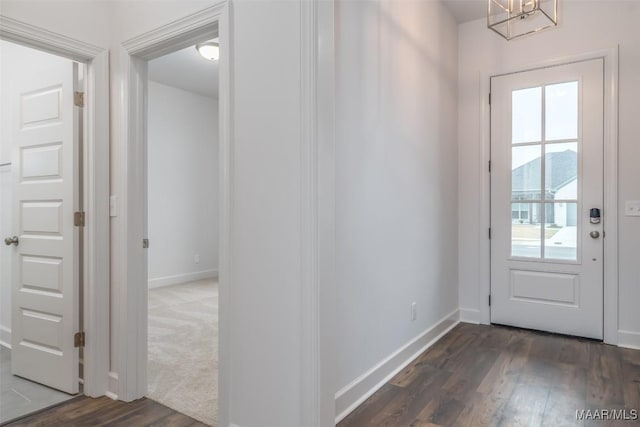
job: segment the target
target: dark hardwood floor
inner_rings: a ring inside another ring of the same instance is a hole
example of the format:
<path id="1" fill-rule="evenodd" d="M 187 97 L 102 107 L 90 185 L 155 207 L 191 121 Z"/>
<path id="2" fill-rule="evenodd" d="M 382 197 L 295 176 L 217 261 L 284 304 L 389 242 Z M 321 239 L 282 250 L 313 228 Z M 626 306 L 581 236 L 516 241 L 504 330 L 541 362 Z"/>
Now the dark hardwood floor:
<path id="1" fill-rule="evenodd" d="M 576 421 L 576 410 L 597 409 L 615 409 L 640 410 L 640 351 L 619 348 L 592 341 L 503 327 L 460 324 L 396 376 L 340 423 L 338 427 L 391 426 L 425 427 L 430 426 L 616 426 L 640 425 L 639 421 Z M 63 404 L 8 424 L 12 427 L 25 426 L 203 426 L 205 425 L 148 399 L 143 399 L 130 403 L 117 402 L 105 397 L 96 399 L 80 397 Z"/>
<path id="2" fill-rule="evenodd" d="M 33 427 L 56 426 L 72 427 L 107 426 L 125 426 L 130 427 L 147 426 L 168 427 L 207 426 L 202 423 L 151 400 L 145 398 L 129 403 L 114 400 L 104 397 L 94 399 L 82 396 L 56 406 L 4 425 L 8 427 Z"/>
<path id="3" fill-rule="evenodd" d="M 640 351 L 619 348 L 592 341 L 506 327 L 460 324 L 414 361 L 340 423 L 337 427 L 392 426 L 424 427 L 429 426 L 587 426 L 640 425 L 640 421 L 576 421 L 576 410 L 597 409 L 628 409 L 627 418 L 633 418 L 632 408 L 640 412 Z"/>

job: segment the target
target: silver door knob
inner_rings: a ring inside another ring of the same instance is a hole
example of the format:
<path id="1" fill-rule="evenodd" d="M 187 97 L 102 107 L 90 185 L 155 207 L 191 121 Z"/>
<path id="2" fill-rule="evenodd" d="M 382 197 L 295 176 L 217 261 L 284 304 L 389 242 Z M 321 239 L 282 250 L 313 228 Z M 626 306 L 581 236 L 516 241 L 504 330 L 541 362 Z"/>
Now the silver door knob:
<path id="1" fill-rule="evenodd" d="M 5 244 L 8 246 L 13 245 L 17 246 L 19 243 L 19 238 L 16 236 L 12 236 L 14 237 L 8 237 L 4 239 Z"/>
<path id="2" fill-rule="evenodd" d="M 596 239 L 600 237 L 600 232 L 596 230 L 590 232 L 590 237 Z"/>

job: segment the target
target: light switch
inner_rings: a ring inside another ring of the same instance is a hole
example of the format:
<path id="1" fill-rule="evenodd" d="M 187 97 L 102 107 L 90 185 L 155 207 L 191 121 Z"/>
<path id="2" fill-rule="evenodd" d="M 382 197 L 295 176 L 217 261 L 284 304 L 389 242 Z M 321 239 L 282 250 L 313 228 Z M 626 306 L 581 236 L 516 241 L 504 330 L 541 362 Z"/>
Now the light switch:
<path id="1" fill-rule="evenodd" d="M 625 215 L 628 216 L 636 216 L 640 217 L 640 201 L 636 200 L 637 201 L 626 201 L 625 206 Z"/>

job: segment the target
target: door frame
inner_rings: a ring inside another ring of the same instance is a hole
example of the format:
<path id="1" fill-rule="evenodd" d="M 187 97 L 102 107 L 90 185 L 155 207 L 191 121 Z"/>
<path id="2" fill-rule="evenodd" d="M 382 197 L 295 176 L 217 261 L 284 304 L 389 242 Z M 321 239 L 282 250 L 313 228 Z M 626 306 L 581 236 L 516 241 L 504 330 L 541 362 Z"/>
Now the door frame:
<path id="1" fill-rule="evenodd" d="M 113 238 L 121 242 L 119 255 L 120 271 L 114 308 L 120 315 L 114 318 L 113 340 L 123 344 L 117 352 L 113 368 L 111 390 L 118 399 L 128 401 L 140 398 L 147 394 L 148 278 L 147 252 L 142 245 L 142 239 L 147 238 L 147 127 L 148 61 L 176 50 L 190 46 L 218 34 L 220 47 L 219 72 L 219 93 L 220 205 L 219 282 L 219 371 L 218 400 L 220 425 L 228 425 L 229 405 L 230 354 L 229 349 L 230 293 L 231 217 L 232 178 L 231 111 L 231 93 L 229 7 L 227 0 L 221 0 L 214 5 L 124 41 L 117 57 L 127 70 L 120 84 L 125 95 L 122 100 L 120 122 L 123 133 L 123 166 L 127 171 L 121 195 L 121 208 L 125 223 L 122 234 Z"/>
<path id="2" fill-rule="evenodd" d="M 2 39 L 86 64 L 87 70 L 85 107 L 83 111 L 84 131 L 83 166 L 83 200 L 87 223 L 83 228 L 84 250 L 82 255 L 83 271 L 82 281 L 83 285 L 83 328 L 87 338 L 83 353 L 83 394 L 93 397 L 103 396 L 107 391 L 109 366 L 109 288 L 110 284 L 109 271 L 110 262 L 109 215 L 109 54 L 107 49 L 84 42 L 0 15 L 0 39 Z"/>
<path id="3" fill-rule="evenodd" d="M 480 180 L 481 184 L 479 230 L 489 230 L 491 222 L 490 199 L 490 175 L 488 166 L 490 159 L 490 110 L 489 98 L 491 77 L 600 58 L 604 60 L 604 196 L 603 214 L 605 218 L 604 225 L 604 278 L 603 300 L 604 308 L 604 343 L 618 345 L 618 80 L 619 46 L 611 48 L 557 58 L 547 61 L 506 68 L 498 68 L 482 74 L 480 81 L 481 97 L 481 133 Z M 490 265 L 491 261 L 490 242 L 488 236 L 480 239 L 480 314 L 479 323 L 490 325 L 490 307 L 487 300 L 491 290 L 491 276 Z"/>

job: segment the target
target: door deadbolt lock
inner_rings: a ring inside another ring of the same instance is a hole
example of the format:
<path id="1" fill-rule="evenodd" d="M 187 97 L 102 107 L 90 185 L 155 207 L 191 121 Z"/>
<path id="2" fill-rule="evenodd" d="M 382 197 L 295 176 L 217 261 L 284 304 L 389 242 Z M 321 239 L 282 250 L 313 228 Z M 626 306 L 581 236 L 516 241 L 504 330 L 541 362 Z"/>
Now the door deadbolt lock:
<path id="1" fill-rule="evenodd" d="M 19 242 L 19 238 L 16 236 L 12 236 L 14 237 L 8 237 L 4 239 L 5 244 L 8 246 L 13 245 L 18 246 Z"/>
<path id="2" fill-rule="evenodd" d="M 600 232 L 596 230 L 590 232 L 590 237 L 594 238 L 595 239 L 599 238 L 600 236 Z"/>

